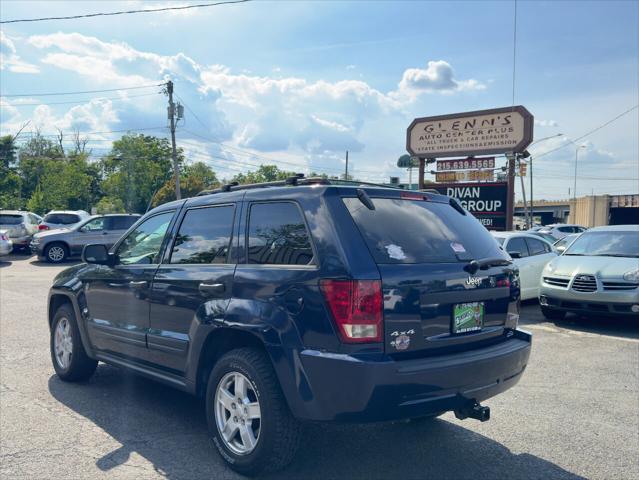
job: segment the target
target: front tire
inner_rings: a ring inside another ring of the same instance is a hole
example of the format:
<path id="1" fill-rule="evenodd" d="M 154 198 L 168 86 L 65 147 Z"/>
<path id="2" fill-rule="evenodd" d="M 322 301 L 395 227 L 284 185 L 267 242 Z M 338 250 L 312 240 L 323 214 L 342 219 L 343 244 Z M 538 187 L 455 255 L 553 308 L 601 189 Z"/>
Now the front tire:
<path id="1" fill-rule="evenodd" d="M 60 263 L 66 260 L 68 256 L 68 251 L 67 247 L 63 244 L 58 242 L 59 243 L 53 243 L 45 247 L 44 255 L 47 261 L 51 263 Z"/>
<path id="2" fill-rule="evenodd" d="M 280 470 L 291 462 L 298 448 L 301 430 L 299 423 L 291 414 L 270 361 L 264 352 L 253 348 L 240 348 L 227 353 L 218 360 L 209 377 L 206 395 L 206 412 L 209 431 L 220 454 L 230 468 L 244 475 L 253 476 Z"/>
<path id="3" fill-rule="evenodd" d="M 97 367 L 97 361 L 88 357 L 84 349 L 73 309 L 70 305 L 66 304 L 59 307 L 55 314 L 52 324 L 51 330 L 50 347 L 53 365 L 57 375 L 61 380 L 69 382 L 81 381 L 86 380 L 92 376 Z"/>
<path id="4" fill-rule="evenodd" d="M 565 311 L 551 309 L 547 307 L 543 306 L 541 306 L 541 310 L 542 314 L 546 319 L 556 321 L 564 320 L 566 313 Z"/>

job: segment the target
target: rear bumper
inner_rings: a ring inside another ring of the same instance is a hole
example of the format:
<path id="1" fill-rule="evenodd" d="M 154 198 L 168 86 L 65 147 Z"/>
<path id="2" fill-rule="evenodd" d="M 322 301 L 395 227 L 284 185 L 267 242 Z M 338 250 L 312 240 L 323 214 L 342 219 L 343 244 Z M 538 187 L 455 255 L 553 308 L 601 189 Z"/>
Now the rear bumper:
<path id="1" fill-rule="evenodd" d="M 12 250 L 13 246 L 13 244 L 11 240 L 7 240 L 9 241 L 4 241 L 0 242 L 0 255 L 4 256 L 10 254 Z"/>
<path id="2" fill-rule="evenodd" d="M 9 237 L 13 244 L 13 247 L 28 247 L 30 242 L 32 238 L 31 236 L 25 236 L 21 237 Z"/>
<path id="3" fill-rule="evenodd" d="M 309 389 L 305 400 L 292 409 L 295 415 L 307 420 L 365 422 L 391 420 L 423 416 L 459 408 L 470 400 L 483 401 L 512 387 L 518 382 L 527 364 L 531 348 L 531 335 L 518 329 L 511 338 L 499 344 L 471 351 L 443 356 L 401 361 L 386 360 L 377 362 L 362 361 L 347 355 L 339 355 L 307 350 L 300 353 L 301 366 Z"/>

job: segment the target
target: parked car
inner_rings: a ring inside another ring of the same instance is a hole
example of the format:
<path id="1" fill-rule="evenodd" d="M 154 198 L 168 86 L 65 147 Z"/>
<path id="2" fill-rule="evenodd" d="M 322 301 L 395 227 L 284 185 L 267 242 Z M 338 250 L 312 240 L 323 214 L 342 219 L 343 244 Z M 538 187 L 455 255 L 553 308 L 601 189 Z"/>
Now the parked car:
<path id="1" fill-rule="evenodd" d="M 83 221 L 91 217 L 91 216 L 88 212 L 81 210 L 75 211 L 51 211 L 46 214 L 39 226 L 39 230 L 49 230 L 61 228 L 65 228 L 69 229 Z"/>
<path id="2" fill-rule="evenodd" d="M 578 238 L 580 234 L 570 234 L 557 241 L 553 244 L 553 246 L 557 251 L 559 254 L 563 253 L 568 246 L 577 238 Z"/>
<path id="3" fill-rule="evenodd" d="M 569 224 L 552 224 L 546 226 L 538 232 L 547 233 L 558 239 L 560 239 L 567 235 L 574 233 L 581 233 L 587 230 L 587 228 L 582 226 Z"/>
<path id="4" fill-rule="evenodd" d="M 524 233 L 528 233 L 535 236 L 542 238 L 552 244 L 553 244 L 558 240 L 553 235 L 539 231 L 537 231 L 533 232 L 529 230 Z"/>
<path id="5" fill-rule="evenodd" d="M 540 290 L 540 302 L 543 315 L 548 319 L 561 320 L 568 311 L 583 315 L 618 315 L 639 317 L 639 225 L 622 225 L 591 228 L 582 234 L 558 257 L 548 264 L 544 270 Z"/>
<path id="6" fill-rule="evenodd" d="M 526 300 L 539 297 L 539 282 L 543 269 L 548 262 L 558 255 L 553 248 L 551 243 L 535 235 L 524 232 L 491 232 L 495 238 L 506 252 L 513 258 L 515 264 L 519 267 L 519 271 L 521 290 L 521 299 Z"/>
<path id="7" fill-rule="evenodd" d="M 10 210 L 0 210 L 0 229 L 5 230 L 5 234 L 12 242 L 14 250 L 28 250 L 29 244 L 33 236 L 38 230 L 38 219 L 35 214 L 26 211 Z"/>
<path id="8" fill-rule="evenodd" d="M 110 249 L 102 245 L 86 245 L 82 264 L 63 271 L 55 278 L 48 301 L 52 361 L 58 376 L 66 382 L 90 378 L 101 360 L 204 397 L 210 434 L 224 461 L 234 470 L 250 476 L 282 468 L 292 460 L 300 438 L 300 421 L 365 422 L 431 416 L 453 409 L 459 418 L 489 419 L 489 409 L 479 403 L 514 386 L 521 378 L 529 357 L 531 336 L 517 328 L 519 313 L 519 279 L 516 267 L 479 222 L 461 207 L 457 201 L 441 195 L 293 177 L 284 182 L 241 187 L 228 185 L 217 191 L 161 205 L 149 213 Z M 396 312 L 383 299 L 384 290 L 401 294 L 401 312 Z"/>
<path id="9" fill-rule="evenodd" d="M 12 252 L 13 244 L 11 240 L 8 236 L 6 230 L 0 230 L 0 256 L 5 256 Z"/>
<path id="10" fill-rule="evenodd" d="M 70 228 L 45 231 L 35 234 L 30 245 L 32 252 L 37 255 L 39 259 L 44 259 L 53 263 L 60 263 L 72 257 L 80 256 L 85 245 L 98 242 L 110 246 L 114 244 L 141 216 L 136 214 L 110 214 L 91 217 Z"/>

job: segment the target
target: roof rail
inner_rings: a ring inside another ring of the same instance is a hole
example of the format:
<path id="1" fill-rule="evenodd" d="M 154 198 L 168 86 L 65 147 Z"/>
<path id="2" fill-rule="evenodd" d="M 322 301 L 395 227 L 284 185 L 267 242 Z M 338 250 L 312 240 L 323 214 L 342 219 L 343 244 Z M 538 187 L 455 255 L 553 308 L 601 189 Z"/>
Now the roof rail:
<path id="1" fill-rule="evenodd" d="M 275 187 L 318 184 L 330 184 L 329 180 L 319 177 L 305 178 L 303 173 L 299 173 L 295 175 L 288 177 L 284 180 L 241 185 L 236 182 L 225 184 L 216 189 L 202 191 L 196 196 L 200 196 L 226 192 L 246 190 Z"/>

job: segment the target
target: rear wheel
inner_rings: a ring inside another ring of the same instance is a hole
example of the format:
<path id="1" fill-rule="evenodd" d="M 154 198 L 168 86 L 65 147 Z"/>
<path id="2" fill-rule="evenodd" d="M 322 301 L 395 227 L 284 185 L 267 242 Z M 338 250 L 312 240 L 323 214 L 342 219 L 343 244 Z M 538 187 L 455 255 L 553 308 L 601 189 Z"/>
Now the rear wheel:
<path id="1" fill-rule="evenodd" d="M 97 361 L 88 357 L 84 349 L 80 336 L 74 312 L 70 305 L 66 304 L 58 308 L 56 312 L 52 323 L 50 345 L 51 355 L 54 368 L 58 376 L 61 380 L 70 382 L 86 380 L 92 376 L 97 367 Z"/>
<path id="2" fill-rule="evenodd" d="M 68 249 L 64 244 L 60 243 L 52 243 L 45 248 L 44 254 L 47 261 L 51 263 L 60 263 L 64 261 L 68 256 Z"/>
<path id="3" fill-rule="evenodd" d="M 546 319 L 552 320 L 556 321 L 565 319 L 566 312 L 564 311 L 556 310 L 543 306 L 541 306 L 541 311 L 543 315 Z"/>
<path id="4" fill-rule="evenodd" d="M 299 422 L 291 415 L 270 362 L 265 353 L 253 348 L 242 348 L 229 352 L 220 358 L 211 372 L 207 386 L 206 411 L 209 430 L 217 449 L 230 468 L 242 474 L 251 476 L 280 470 L 291 462 L 299 445 L 300 431 Z"/>

